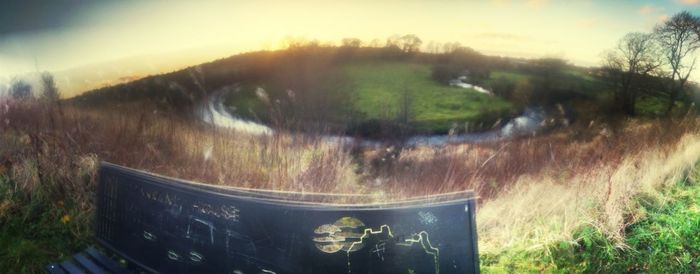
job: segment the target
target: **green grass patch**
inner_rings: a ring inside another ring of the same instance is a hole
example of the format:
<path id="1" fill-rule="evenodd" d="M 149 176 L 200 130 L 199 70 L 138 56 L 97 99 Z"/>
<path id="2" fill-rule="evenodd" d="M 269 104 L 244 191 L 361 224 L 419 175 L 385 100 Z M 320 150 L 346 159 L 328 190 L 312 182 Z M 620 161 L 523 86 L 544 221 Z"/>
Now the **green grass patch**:
<path id="1" fill-rule="evenodd" d="M 409 124 L 413 125 L 418 131 L 444 132 L 450 129 L 453 123 L 461 124 L 465 122 L 478 122 L 492 118 L 497 119 L 511 110 L 512 105 L 508 102 L 499 98 L 480 93 L 474 90 L 448 86 L 434 81 L 431 77 L 431 65 L 412 63 L 370 62 L 368 63 L 354 63 L 345 66 L 344 71 L 351 83 L 351 90 L 353 97 L 353 108 L 364 115 L 366 119 L 389 120 L 396 119 L 403 112 L 404 106 L 408 105 Z"/>
<path id="2" fill-rule="evenodd" d="M 89 245 L 92 235 L 90 227 L 92 216 L 91 212 L 81 212 L 74 207 L 70 201 L 57 201 L 46 198 L 40 193 L 33 193 L 29 196 L 11 192 L 12 184 L 7 178 L 0 176 L 0 269 L 5 273 L 44 273 L 48 263 L 62 260 L 83 249 Z"/>
<path id="3" fill-rule="evenodd" d="M 257 96 L 255 91 L 260 85 L 246 84 L 240 86 L 238 90 L 225 94 L 224 101 L 224 105 L 228 107 L 228 111 L 234 115 L 257 121 L 263 121 L 268 122 L 269 120 L 270 107 Z"/>
<path id="4" fill-rule="evenodd" d="M 625 232 L 625 238 L 622 243 L 614 242 L 593 226 L 583 226 L 574 233 L 575 240 L 555 243 L 544 248 L 534 250 L 512 249 L 499 254 L 481 254 L 481 270 L 486 273 L 531 273 L 536 272 L 563 273 L 697 273 L 700 269 L 700 185 L 683 182 L 662 192 L 660 197 L 637 197 L 638 209 L 645 217 L 628 227 Z"/>
<path id="5" fill-rule="evenodd" d="M 494 81 L 506 80 L 514 82 L 518 82 L 527 80 L 534 76 L 525 73 L 513 71 L 496 70 L 491 72 L 488 81 L 487 79 L 487 83 L 491 83 Z"/>

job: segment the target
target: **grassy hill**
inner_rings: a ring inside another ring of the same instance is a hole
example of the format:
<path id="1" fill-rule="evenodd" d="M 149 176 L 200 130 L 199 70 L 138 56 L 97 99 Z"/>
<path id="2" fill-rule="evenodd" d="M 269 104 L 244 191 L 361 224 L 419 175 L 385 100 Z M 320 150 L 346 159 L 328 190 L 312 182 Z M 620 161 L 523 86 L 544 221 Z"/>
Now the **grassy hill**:
<path id="1" fill-rule="evenodd" d="M 697 119 L 625 120 L 616 125 L 604 120 L 590 120 L 534 137 L 513 139 L 506 142 L 451 145 L 443 147 L 371 148 L 361 151 L 284 132 L 262 138 L 190 123 L 175 115 L 162 115 L 162 110 L 185 114 L 211 91 L 234 85 L 226 100 L 236 114 L 268 123 L 307 124 L 326 122 L 347 126 L 405 122 L 419 130 L 443 131 L 453 124 L 473 119 L 485 123 L 493 113 L 509 112 L 527 104 L 581 104 L 581 111 L 590 112 L 608 97 L 606 84 L 594 75 L 567 66 L 552 75 L 528 63 L 491 63 L 484 72 L 475 72 L 476 65 L 452 65 L 450 57 L 423 54 L 400 56 L 385 55 L 381 49 L 361 49 L 355 57 L 343 59 L 336 48 L 312 49 L 249 53 L 92 92 L 57 107 L 46 101 L 29 101 L 6 105 L 0 125 L 0 225 L 0 254 L 0 267 L 12 273 L 37 273 L 50 261 L 60 261 L 93 243 L 91 219 L 94 213 L 91 198 L 94 193 L 97 166 L 101 159 L 170 176 L 215 184 L 282 190 L 342 193 L 386 193 L 412 197 L 474 188 L 480 198 L 477 214 L 481 268 L 484 273 L 654 272 L 693 273 L 699 269 L 697 231 L 700 206 L 696 160 L 700 157 L 700 139 Z M 447 63 L 458 70 L 472 69 L 471 81 L 499 92 L 496 98 L 467 89 L 450 87 L 434 77 L 435 65 Z"/>
<path id="2" fill-rule="evenodd" d="M 607 87 L 602 80 L 581 69 L 563 63 L 553 70 L 535 61 L 511 60 L 485 56 L 472 52 L 453 54 L 403 53 L 384 48 L 357 48 L 353 49 L 317 46 L 274 51 L 251 52 L 234 56 L 170 73 L 148 77 L 133 82 L 96 90 L 75 98 L 70 101 L 85 107 L 119 107 L 123 105 L 137 105 L 144 109 L 176 113 L 182 116 L 191 116 L 192 110 L 208 93 L 226 86 L 237 86 L 236 91 L 226 95 L 225 102 L 233 113 L 243 118 L 290 129 L 340 132 L 371 137 L 386 137 L 400 130 L 400 135 L 419 133 L 447 133 L 450 128 L 468 123 L 473 130 L 487 129 L 497 121 L 513 117 L 525 107 L 533 105 L 553 106 L 562 102 L 592 113 L 590 106 L 605 106 L 595 101 L 610 100 Z M 473 90 L 448 86 L 446 80 L 470 73 L 469 82 L 493 91 L 497 96 L 489 96 Z M 440 66 L 448 73 L 436 78 L 436 70 Z M 263 88 L 265 99 L 261 99 L 257 88 Z"/>

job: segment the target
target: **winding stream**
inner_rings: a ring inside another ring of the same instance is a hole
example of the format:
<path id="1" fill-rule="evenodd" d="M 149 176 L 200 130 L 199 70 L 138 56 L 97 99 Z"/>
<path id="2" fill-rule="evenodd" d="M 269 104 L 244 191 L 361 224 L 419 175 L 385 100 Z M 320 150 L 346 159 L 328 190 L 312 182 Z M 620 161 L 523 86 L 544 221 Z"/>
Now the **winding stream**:
<path id="1" fill-rule="evenodd" d="M 523 114 L 511 120 L 502 127 L 483 132 L 455 134 L 420 135 L 411 137 L 406 141 L 406 145 L 431 145 L 438 146 L 447 144 L 464 143 L 489 142 L 505 140 L 513 137 L 534 134 L 543 127 L 547 115 L 542 107 L 534 107 L 526 109 Z M 202 121 L 218 127 L 231 129 L 255 135 L 269 135 L 275 133 L 273 129 L 265 125 L 239 118 L 229 112 L 224 104 L 224 97 L 231 88 L 225 87 L 211 93 L 196 111 Z M 353 137 L 338 135 L 325 135 L 323 139 L 329 142 L 348 144 L 358 143 L 362 146 L 379 146 L 383 143 L 379 141 L 357 140 Z M 478 88 L 485 91 L 477 91 L 491 94 L 488 90 L 464 83 L 460 79 L 460 83 L 470 86 L 457 86 L 474 89 Z"/>

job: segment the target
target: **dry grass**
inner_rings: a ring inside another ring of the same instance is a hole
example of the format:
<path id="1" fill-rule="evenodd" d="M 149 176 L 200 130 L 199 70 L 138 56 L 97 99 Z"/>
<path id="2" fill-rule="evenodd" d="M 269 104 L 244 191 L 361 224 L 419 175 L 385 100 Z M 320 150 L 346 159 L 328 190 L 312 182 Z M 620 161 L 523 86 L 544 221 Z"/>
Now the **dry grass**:
<path id="1" fill-rule="evenodd" d="M 684 135 L 695 131 L 697 123 L 693 118 L 676 121 L 663 120 L 651 121 L 639 121 L 631 120 L 614 127 L 606 124 L 576 126 L 533 138 L 523 138 L 504 142 L 454 145 L 443 147 L 417 147 L 396 152 L 392 151 L 374 151 L 366 152 L 363 158 L 366 172 L 372 176 L 382 178 L 385 185 L 393 193 L 405 193 L 405 195 L 419 195 L 473 189 L 485 200 L 498 196 L 502 191 L 522 180 L 523 176 L 536 177 L 546 175 L 554 181 L 565 183 L 576 179 L 594 169 L 614 167 L 629 157 L 641 151 L 656 150 L 666 151 L 677 144 Z"/>
<path id="2" fill-rule="evenodd" d="M 594 225 L 614 239 L 621 239 L 624 228 L 641 216 L 634 203 L 634 196 L 655 194 L 658 188 L 683 176 L 700 157 L 700 138 L 696 131 L 698 122 L 693 118 L 676 121 L 626 121 L 617 126 L 593 123 L 536 137 L 495 143 L 452 145 L 443 147 L 389 148 L 362 151 L 358 155 L 336 144 L 284 134 L 262 137 L 248 135 L 183 121 L 178 117 L 145 111 L 146 106 L 130 106 L 115 110 L 96 111 L 71 107 L 47 108 L 40 102 L 0 102 L 0 173 L 6 173 L 27 193 L 49 188 L 56 197 L 71 197 L 89 209 L 98 159 L 175 177 L 222 185 L 295 191 L 341 193 L 383 193 L 392 195 L 372 196 L 384 199 L 474 189 L 481 198 L 477 217 L 481 253 L 497 252 L 510 247 L 538 248 L 554 241 L 571 240 L 573 230 L 584 223 Z"/>
<path id="3" fill-rule="evenodd" d="M 592 225 L 616 242 L 622 243 L 625 228 L 644 216 L 637 203 L 639 196 L 657 197 L 660 188 L 684 178 L 700 158 L 700 138 L 697 121 L 693 116 L 684 119 L 647 121 L 629 120 L 613 126 L 598 123 L 575 127 L 536 138 L 526 138 L 491 144 L 467 144 L 433 148 L 421 147 L 405 150 L 400 153 L 390 151 L 366 152 L 366 164 L 373 175 L 382 178 L 388 192 L 415 195 L 447 192 L 464 189 L 475 189 L 481 199 L 477 217 L 480 253 L 498 253 L 515 247 L 527 250 L 543 248 L 559 241 L 574 241 L 572 233 L 583 225 Z M 390 163 L 377 166 L 376 162 Z"/>
<path id="4" fill-rule="evenodd" d="M 68 107 L 64 107 L 61 112 L 44 113 L 41 103 L 12 103 L 2 118 L 9 121 L 0 127 L 4 141 L 13 150 L 2 153 L 14 169 L 21 169 L 29 162 L 36 162 L 36 167 L 27 166 L 35 172 L 22 172 L 24 177 L 22 185 L 30 189 L 40 181 L 41 173 L 36 169 L 56 171 L 74 170 L 84 155 L 95 155 L 102 160 L 176 177 L 223 185 L 295 191 L 342 192 L 355 192 L 363 190 L 353 185 L 356 181 L 349 153 L 338 145 L 321 142 L 308 138 L 293 138 L 286 135 L 264 136 L 252 136 L 227 130 L 221 130 L 198 124 L 188 124 L 166 115 L 142 111 L 138 108 L 116 111 L 90 111 Z"/>
<path id="5" fill-rule="evenodd" d="M 644 216 L 644 211 L 639 211 L 638 200 L 642 196 L 661 198 L 658 191 L 663 187 L 673 184 L 684 178 L 695 166 L 700 156 L 700 135 L 690 132 L 683 135 L 677 143 L 664 146 L 644 147 L 623 157 L 611 164 L 603 162 L 584 170 L 578 171 L 575 176 L 562 180 L 558 169 L 547 168 L 538 174 L 519 177 L 514 184 L 496 197 L 481 204 L 476 220 L 479 225 L 480 251 L 486 253 L 495 253 L 515 247 L 528 249 L 541 248 L 558 241 L 572 241 L 574 230 L 584 225 L 592 225 L 620 244 L 623 240 L 625 228 Z"/>

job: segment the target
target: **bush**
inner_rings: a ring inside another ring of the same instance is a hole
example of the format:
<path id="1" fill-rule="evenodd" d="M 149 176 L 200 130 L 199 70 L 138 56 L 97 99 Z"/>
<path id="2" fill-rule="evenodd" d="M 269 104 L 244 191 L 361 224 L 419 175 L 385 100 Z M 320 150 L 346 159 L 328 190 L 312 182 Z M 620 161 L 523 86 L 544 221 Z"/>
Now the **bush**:
<path id="1" fill-rule="evenodd" d="M 491 90 L 495 95 L 505 99 L 512 100 L 514 93 L 516 85 L 514 81 L 509 79 L 505 77 L 501 77 L 492 82 L 491 86 Z"/>
<path id="2" fill-rule="evenodd" d="M 461 70 L 455 66 L 446 64 L 435 64 L 432 69 L 432 78 L 436 81 L 442 83 L 447 83 L 451 80 L 457 78 Z"/>

